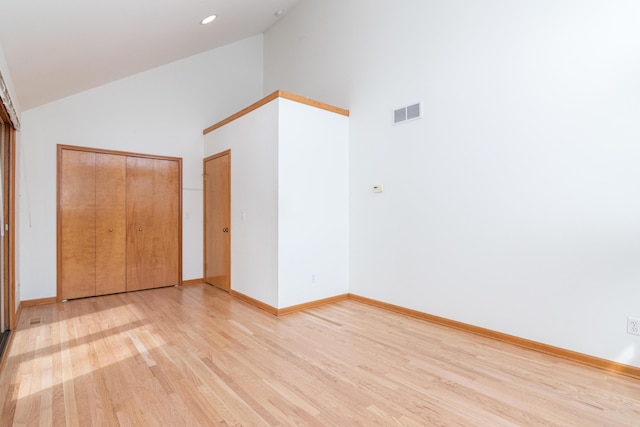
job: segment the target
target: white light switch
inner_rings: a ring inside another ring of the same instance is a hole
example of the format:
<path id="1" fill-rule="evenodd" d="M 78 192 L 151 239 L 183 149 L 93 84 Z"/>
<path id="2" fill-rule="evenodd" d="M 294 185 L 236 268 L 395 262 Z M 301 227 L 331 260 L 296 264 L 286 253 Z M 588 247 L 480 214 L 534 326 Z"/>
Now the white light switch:
<path id="1" fill-rule="evenodd" d="M 373 193 L 380 193 L 384 192 L 384 188 L 383 184 L 377 184 L 379 185 L 374 185 L 372 188 Z"/>

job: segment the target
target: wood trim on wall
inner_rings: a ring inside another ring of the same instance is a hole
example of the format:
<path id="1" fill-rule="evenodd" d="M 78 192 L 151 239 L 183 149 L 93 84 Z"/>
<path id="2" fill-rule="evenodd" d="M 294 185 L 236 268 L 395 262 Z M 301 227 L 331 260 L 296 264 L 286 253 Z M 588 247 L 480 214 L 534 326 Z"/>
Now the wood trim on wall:
<path id="1" fill-rule="evenodd" d="M 288 92 L 280 90 L 279 92 L 279 97 L 300 103 L 311 106 L 345 116 L 349 117 L 350 113 L 349 110 L 337 107 L 318 101 L 305 97 Z"/>
<path id="2" fill-rule="evenodd" d="M 132 152 L 128 152 L 116 150 L 112 150 L 97 148 L 89 147 L 58 144 L 57 147 L 59 152 L 64 149 L 79 151 L 83 151 L 96 153 L 111 154 L 127 156 L 134 157 L 140 157 L 153 159 L 164 160 L 178 161 L 182 163 L 182 157 L 165 156 Z M 182 172 L 181 167 L 180 170 Z"/>
<path id="3" fill-rule="evenodd" d="M 265 311 L 270 314 L 277 316 L 278 314 L 278 309 L 255 299 L 239 292 L 235 291 L 232 288 L 229 292 L 229 294 L 238 299 L 254 306 Z M 225 292 L 221 288 L 220 291 Z M 216 288 L 212 285 L 208 285 L 210 286 Z"/>
<path id="4" fill-rule="evenodd" d="M 386 310 L 409 316 L 435 324 L 447 327 L 535 351 L 606 371 L 627 376 L 640 380 L 640 368 L 596 357 L 549 345 L 480 327 L 391 304 L 353 294 L 345 294 L 288 307 L 278 309 L 234 290 L 230 290 L 230 295 L 275 316 L 280 316 L 312 308 L 323 305 L 347 300 L 351 300 Z M 21 301 L 15 320 L 18 321 L 24 307 L 57 303 L 56 297 Z M 204 283 L 201 279 L 183 281 L 183 285 L 190 285 Z M 11 341 L 9 341 L 5 354 L 7 354 Z"/>
<path id="5" fill-rule="evenodd" d="M 352 294 L 349 294 L 349 299 L 362 303 L 420 319 L 432 323 L 474 334 L 542 353 L 562 358 L 570 361 L 611 372 L 628 376 L 633 378 L 640 379 L 640 368 L 584 354 L 542 343 L 468 324 L 433 315 L 399 306 Z"/>
<path id="6" fill-rule="evenodd" d="M 277 310 L 277 316 L 286 315 L 295 312 L 305 310 L 332 303 L 343 301 L 349 299 L 349 294 L 344 294 L 335 296 L 300 304 L 283 308 Z"/>
<path id="7" fill-rule="evenodd" d="M 163 158 L 168 160 L 173 159 L 178 162 L 179 185 L 178 204 L 179 209 L 178 218 L 178 242 L 179 240 L 178 249 L 178 286 L 183 285 L 183 220 L 184 216 L 183 211 L 183 202 L 184 204 L 183 195 L 184 192 L 183 187 L 183 159 L 178 157 L 152 157 L 158 159 Z"/>
<path id="8" fill-rule="evenodd" d="M 15 305 L 16 301 L 16 283 L 15 278 L 16 264 L 15 260 L 16 248 L 16 194 L 16 163 L 17 153 L 16 133 L 15 129 L 10 132 L 10 172 L 9 217 L 9 229 L 8 236 L 10 240 L 9 245 L 9 271 L 10 301 L 9 303 L 11 312 L 10 321 L 10 326 L 12 330 L 16 330 L 18 318 Z"/>
<path id="9" fill-rule="evenodd" d="M 60 190 L 62 175 L 62 151 L 68 148 L 68 146 L 58 144 L 56 156 L 56 277 L 56 301 L 63 294 L 62 290 L 61 269 L 61 240 L 62 236 L 61 227 L 61 210 L 60 206 L 61 194 Z M 80 146 L 81 151 L 85 149 Z"/>
<path id="10" fill-rule="evenodd" d="M 292 306 L 281 308 L 279 309 L 257 300 L 239 292 L 232 290 L 228 291 L 232 296 L 237 298 L 269 313 L 275 316 L 281 316 L 309 309 L 328 304 L 346 300 L 349 299 L 349 294 L 344 294 L 326 298 Z"/>
<path id="11" fill-rule="evenodd" d="M 196 279 L 182 280 L 182 286 L 187 286 L 200 284 L 204 284 L 204 278 L 200 278 Z"/>
<path id="12" fill-rule="evenodd" d="M 23 307 L 31 307 L 35 306 L 53 304 L 57 302 L 57 297 L 47 297 L 49 298 L 44 298 L 28 300 L 21 301 L 20 306 L 21 311 Z"/>
<path id="13" fill-rule="evenodd" d="M 327 104 L 291 93 L 280 90 L 277 90 L 256 102 L 223 120 L 203 130 L 203 136 L 237 119 L 278 98 L 282 98 L 297 102 L 345 116 L 349 116 L 349 110 L 344 109 Z"/>
<path id="14" fill-rule="evenodd" d="M 245 108 L 221 121 L 203 130 L 203 135 L 205 135 L 253 111 L 279 97 L 278 91 L 276 91 Z"/>

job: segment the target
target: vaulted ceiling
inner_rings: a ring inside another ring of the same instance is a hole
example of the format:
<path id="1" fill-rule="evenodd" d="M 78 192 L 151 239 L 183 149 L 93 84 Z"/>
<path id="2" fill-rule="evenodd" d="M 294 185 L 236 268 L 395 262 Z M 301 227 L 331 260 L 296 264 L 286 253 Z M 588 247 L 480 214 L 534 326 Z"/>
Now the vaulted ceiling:
<path id="1" fill-rule="evenodd" d="M 68 0 L 0 0 L 0 43 L 9 66 L 18 102 L 23 111 L 100 85 L 264 32 L 297 4 L 299 0 L 110 0 L 106 1 Z M 212 24 L 203 25 L 199 22 L 212 13 L 218 17 Z"/>

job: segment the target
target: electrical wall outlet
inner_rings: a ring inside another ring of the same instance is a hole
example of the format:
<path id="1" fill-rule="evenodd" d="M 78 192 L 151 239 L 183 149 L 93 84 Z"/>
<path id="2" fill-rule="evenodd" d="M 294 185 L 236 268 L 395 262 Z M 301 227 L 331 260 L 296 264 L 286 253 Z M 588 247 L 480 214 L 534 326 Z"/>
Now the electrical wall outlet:
<path id="1" fill-rule="evenodd" d="M 372 188 L 373 193 L 383 193 L 384 191 L 384 185 L 382 184 L 377 184 L 379 185 L 374 185 Z"/>
<path id="2" fill-rule="evenodd" d="M 628 317 L 627 328 L 627 333 L 635 335 L 640 335 L 640 318 Z"/>

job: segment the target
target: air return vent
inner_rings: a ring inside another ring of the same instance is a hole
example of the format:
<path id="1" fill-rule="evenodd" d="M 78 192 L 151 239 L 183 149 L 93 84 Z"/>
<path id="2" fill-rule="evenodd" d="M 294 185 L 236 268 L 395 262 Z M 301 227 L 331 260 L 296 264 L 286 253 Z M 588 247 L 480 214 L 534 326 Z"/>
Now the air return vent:
<path id="1" fill-rule="evenodd" d="M 422 103 L 420 102 L 411 105 L 399 108 L 394 110 L 393 115 L 393 125 L 404 123 L 422 118 Z"/>

